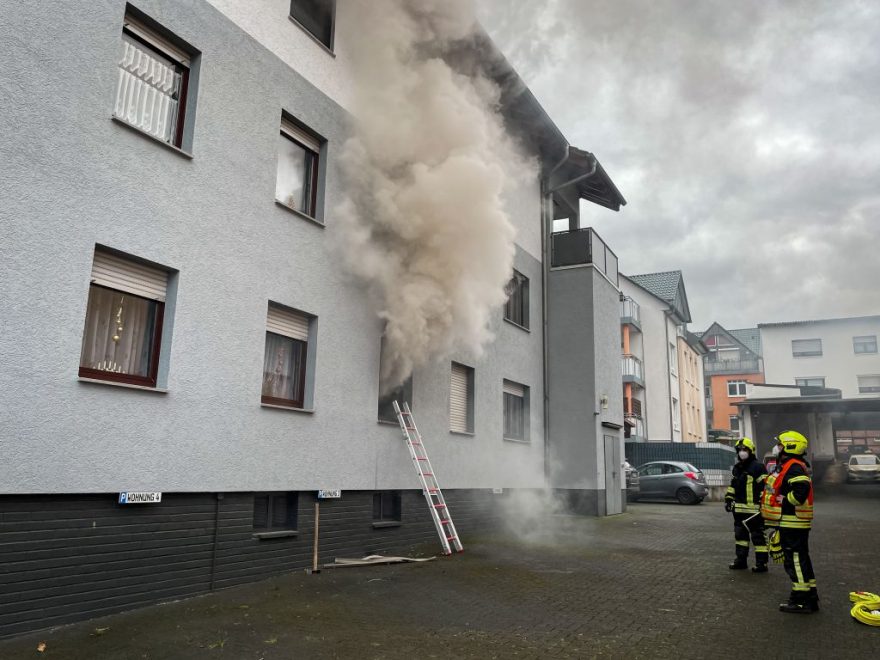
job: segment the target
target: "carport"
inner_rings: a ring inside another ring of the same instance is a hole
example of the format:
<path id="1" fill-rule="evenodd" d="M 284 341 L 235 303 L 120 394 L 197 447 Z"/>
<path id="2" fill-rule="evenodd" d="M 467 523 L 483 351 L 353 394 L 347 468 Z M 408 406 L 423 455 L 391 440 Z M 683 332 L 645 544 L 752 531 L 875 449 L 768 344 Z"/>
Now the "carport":
<path id="1" fill-rule="evenodd" d="M 755 385 L 746 399 L 738 404 L 743 420 L 744 435 L 755 440 L 760 456 L 772 449 L 774 437 L 781 431 L 791 429 L 801 432 L 810 440 L 809 459 L 819 475 L 834 460 L 847 460 L 852 453 L 872 452 L 880 455 L 880 397 L 843 399 L 839 390 L 781 385 Z"/>

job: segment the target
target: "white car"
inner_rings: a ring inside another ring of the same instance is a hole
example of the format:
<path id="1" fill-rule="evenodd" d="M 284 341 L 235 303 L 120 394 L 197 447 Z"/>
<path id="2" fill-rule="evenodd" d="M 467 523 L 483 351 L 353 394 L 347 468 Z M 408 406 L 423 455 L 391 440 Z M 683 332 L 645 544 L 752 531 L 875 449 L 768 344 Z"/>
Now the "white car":
<path id="1" fill-rule="evenodd" d="M 848 462 L 847 469 L 847 482 L 866 481 L 880 481 L 880 458 L 874 454 L 866 453 L 851 456 Z"/>

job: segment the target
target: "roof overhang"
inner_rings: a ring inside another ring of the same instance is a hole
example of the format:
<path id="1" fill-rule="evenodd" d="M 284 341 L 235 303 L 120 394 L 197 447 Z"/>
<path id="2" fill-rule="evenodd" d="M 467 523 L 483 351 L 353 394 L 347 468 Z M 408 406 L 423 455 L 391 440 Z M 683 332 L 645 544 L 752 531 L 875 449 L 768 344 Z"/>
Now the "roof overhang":
<path id="1" fill-rule="evenodd" d="M 559 169 L 555 178 L 563 182 L 555 186 L 555 190 L 569 185 L 574 185 L 580 198 L 597 204 L 615 211 L 619 211 L 621 206 L 626 205 L 626 201 L 594 154 L 574 147 L 570 145 L 567 160 Z"/>
<path id="2" fill-rule="evenodd" d="M 821 397 L 808 397 L 801 397 L 745 400 L 734 404 L 740 408 L 749 407 L 762 412 L 867 412 L 880 413 L 880 398 L 866 399 L 848 399 Z"/>

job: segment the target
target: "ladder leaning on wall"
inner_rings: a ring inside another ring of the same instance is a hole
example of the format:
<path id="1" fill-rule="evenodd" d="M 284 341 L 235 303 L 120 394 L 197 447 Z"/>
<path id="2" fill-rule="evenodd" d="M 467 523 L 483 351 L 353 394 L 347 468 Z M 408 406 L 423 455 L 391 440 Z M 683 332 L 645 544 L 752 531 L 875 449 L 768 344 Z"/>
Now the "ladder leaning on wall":
<path id="1" fill-rule="evenodd" d="M 463 547 L 451 517 L 442 492 L 435 476 L 413 416 L 410 410 L 408 403 L 404 402 L 403 410 L 395 399 L 393 407 L 407 443 L 414 466 L 419 476 L 425 498 L 428 504 L 430 513 L 441 542 L 443 554 L 448 555 L 453 551 L 462 552 Z"/>

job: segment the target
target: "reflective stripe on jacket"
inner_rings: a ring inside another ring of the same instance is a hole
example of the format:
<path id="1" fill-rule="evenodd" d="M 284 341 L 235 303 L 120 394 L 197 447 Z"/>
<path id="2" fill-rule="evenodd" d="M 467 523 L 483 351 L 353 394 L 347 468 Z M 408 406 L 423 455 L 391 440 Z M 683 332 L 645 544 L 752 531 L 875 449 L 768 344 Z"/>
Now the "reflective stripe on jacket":
<path id="1" fill-rule="evenodd" d="M 761 512 L 765 521 L 777 523 L 779 527 L 810 529 L 813 516 L 813 487 L 804 462 L 794 458 L 787 461 L 778 474 L 770 476 L 767 481 L 761 503 Z M 802 495 L 798 495 L 795 491 L 799 491 Z"/>
<path id="2" fill-rule="evenodd" d="M 725 500 L 734 501 L 734 512 L 754 514 L 759 512 L 761 497 L 764 487 L 764 483 L 767 476 L 766 469 L 762 463 L 751 457 L 743 462 L 739 462 L 733 466 L 731 481 L 725 496 Z"/>

